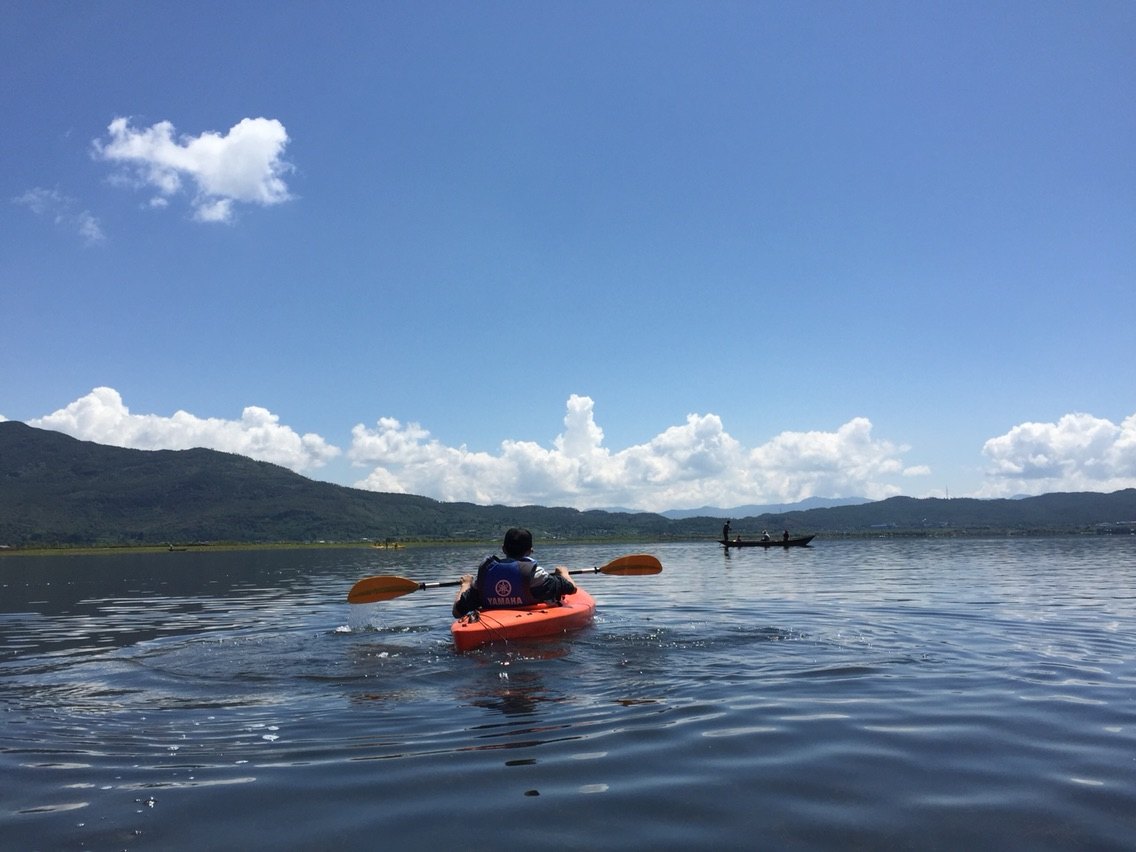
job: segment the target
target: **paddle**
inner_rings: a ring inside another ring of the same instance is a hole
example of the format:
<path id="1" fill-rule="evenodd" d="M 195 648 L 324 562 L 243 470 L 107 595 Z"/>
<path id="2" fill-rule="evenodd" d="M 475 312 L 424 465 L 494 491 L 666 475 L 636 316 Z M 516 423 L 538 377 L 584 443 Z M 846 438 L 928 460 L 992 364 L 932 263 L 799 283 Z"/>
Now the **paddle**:
<path id="1" fill-rule="evenodd" d="M 347 601 L 353 604 L 371 603 L 393 599 L 419 590 L 460 585 L 461 580 L 429 582 L 420 582 L 397 576 L 373 576 L 359 580 L 348 592 Z M 633 554 L 617 558 L 604 565 L 586 569 L 570 570 L 569 575 L 597 573 L 623 576 L 656 574 L 662 572 L 662 566 L 657 557 L 647 554 Z"/>

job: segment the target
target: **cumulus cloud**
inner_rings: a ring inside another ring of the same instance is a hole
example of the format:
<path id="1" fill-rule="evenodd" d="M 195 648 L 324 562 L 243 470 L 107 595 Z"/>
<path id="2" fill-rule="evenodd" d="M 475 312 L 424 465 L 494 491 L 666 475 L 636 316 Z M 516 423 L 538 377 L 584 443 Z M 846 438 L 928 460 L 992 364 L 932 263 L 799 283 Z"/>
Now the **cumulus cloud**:
<path id="1" fill-rule="evenodd" d="M 21 195 L 12 199 L 13 203 L 23 205 L 37 215 L 50 219 L 57 225 L 77 234 L 85 245 L 90 246 L 102 243 L 105 239 L 99 220 L 88 210 L 80 209 L 78 201 L 56 189 L 49 189 L 37 187 L 29 190 Z"/>
<path id="2" fill-rule="evenodd" d="M 230 222 L 234 214 L 234 203 L 251 203 L 268 207 L 291 199 L 284 177 L 292 167 L 281 158 L 289 139 L 282 123 L 275 119 L 244 118 L 223 135 L 209 130 L 198 136 L 175 136 L 174 126 L 168 121 L 159 122 L 147 128 L 133 128 L 128 118 L 116 117 L 108 127 L 108 140 L 94 140 L 93 149 L 96 158 L 122 164 L 128 171 L 118 179 L 138 187 L 157 190 L 148 204 L 160 208 L 190 184 L 195 219 L 205 222 Z"/>
<path id="3" fill-rule="evenodd" d="M 655 511 L 712 505 L 726 507 L 755 503 L 792 503 L 811 496 L 884 498 L 904 492 L 894 483 L 931 474 L 929 466 L 903 463 L 910 447 L 874 437 L 871 420 L 857 416 L 832 431 L 787 431 L 749 449 L 728 433 L 717 414 L 693 414 L 643 443 L 621 449 L 607 448 L 592 398 L 573 394 L 567 401 L 561 433 L 546 444 L 507 438 L 492 453 L 441 444 L 421 424 L 385 417 L 370 427 L 358 423 L 352 430 L 347 458 L 357 467 L 370 469 L 355 487 L 483 504 L 574 506 L 581 509 L 616 507 Z M 181 410 L 170 416 L 131 413 L 116 390 L 102 386 L 64 408 L 27 423 L 105 444 L 142 449 L 212 448 L 279 464 L 301 473 L 320 469 L 343 453 L 316 434 L 298 434 L 267 409 L 249 405 L 236 420 L 201 418 Z M 1136 413 L 1119 424 L 1086 414 L 1068 414 L 1055 423 L 1024 423 L 986 442 L 982 450 L 989 461 L 986 486 L 972 496 L 993 497 L 1061 491 L 1112 491 L 1136 486 Z"/>
<path id="4" fill-rule="evenodd" d="M 277 464 L 299 472 L 321 467 L 341 452 L 317 434 L 301 434 L 279 423 L 279 418 L 264 408 L 253 406 L 246 407 L 239 420 L 200 418 L 181 410 L 168 417 L 150 414 L 131 414 L 116 389 L 99 387 L 64 408 L 44 417 L 27 421 L 30 426 L 59 431 L 80 439 L 115 446 L 147 450 L 205 448 L 234 453 Z"/>
<path id="5" fill-rule="evenodd" d="M 672 426 L 645 443 L 614 452 L 603 446 L 604 433 L 595 420 L 593 399 L 573 394 L 568 400 L 563 432 L 546 448 L 532 442 L 506 440 L 495 454 L 442 445 L 422 425 L 384 417 L 372 429 L 360 424 L 354 428 L 348 457 L 358 466 L 374 466 L 370 474 L 355 485 L 360 488 L 431 496 L 441 500 L 483 503 L 564 505 L 577 507 L 620 506 L 655 511 L 704 505 L 730 506 L 756 502 L 789 502 L 816 495 L 833 496 L 860 495 L 878 499 L 900 493 L 886 478 L 906 472 L 900 460 L 908 448 L 872 438 L 870 421 L 858 417 L 831 432 L 785 432 L 761 446 L 748 450 L 727 433 L 718 415 L 689 414 L 682 425 Z"/>
<path id="6" fill-rule="evenodd" d="M 1062 416 L 1056 423 L 1024 423 L 1014 427 L 1008 433 L 985 441 L 983 452 L 991 462 L 987 471 L 988 481 L 981 496 L 992 497 L 1065 491 L 1097 491 L 1108 492 L 1136 486 L 1136 413 L 1118 424 L 1080 412 Z"/>

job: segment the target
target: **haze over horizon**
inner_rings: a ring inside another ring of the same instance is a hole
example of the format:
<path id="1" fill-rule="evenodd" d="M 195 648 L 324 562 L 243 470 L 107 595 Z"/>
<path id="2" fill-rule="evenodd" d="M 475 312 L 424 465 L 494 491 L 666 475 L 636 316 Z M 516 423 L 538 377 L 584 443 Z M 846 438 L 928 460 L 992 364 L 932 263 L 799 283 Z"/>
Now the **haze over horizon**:
<path id="1" fill-rule="evenodd" d="M 257 458 L 339 484 L 469 502 L 667 510 L 795 502 L 810 497 L 992 497 L 1136 487 L 1136 400 L 1128 366 L 1136 349 L 1136 114 L 1129 95 L 1136 76 L 1136 5 L 1115 2 L 1008 4 L 617 4 L 303 5 L 204 2 L 187 8 L 107 2 L 76 5 L 13 0 L 0 35 L 5 131 L 0 136 L 0 311 L 6 319 L 0 366 L 0 416 L 110 445 L 150 449 L 202 446 Z"/>

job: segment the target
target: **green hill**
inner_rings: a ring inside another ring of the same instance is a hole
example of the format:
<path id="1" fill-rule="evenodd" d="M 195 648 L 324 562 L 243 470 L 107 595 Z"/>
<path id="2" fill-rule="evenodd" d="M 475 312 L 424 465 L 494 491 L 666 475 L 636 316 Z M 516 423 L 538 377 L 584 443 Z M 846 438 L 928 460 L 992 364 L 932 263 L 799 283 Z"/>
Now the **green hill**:
<path id="1" fill-rule="evenodd" d="M 112 544 L 153 544 L 201 541 L 262 542 L 346 541 L 425 538 L 496 539 L 510 524 L 525 523 L 539 536 L 654 536 L 664 534 L 669 522 L 661 516 L 644 513 L 583 512 L 565 508 L 482 506 L 466 503 L 444 503 L 424 497 L 372 492 L 314 481 L 279 466 L 213 450 L 145 451 L 104 446 L 15 422 L 1 422 L 0 427 L 0 544 L 11 546 Z"/>
<path id="2" fill-rule="evenodd" d="M 655 513 L 584 511 L 569 508 L 482 506 L 466 503 L 445 503 L 420 496 L 370 492 L 311 480 L 279 466 L 213 450 L 146 451 L 108 447 L 16 422 L 0 422 L 0 544 L 8 547 L 209 542 L 284 542 L 441 539 L 495 541 L 509 525 L 527 525 L 539 539 L 564 538 L 714 539 L 720 534 L 722 518 L 700 517 L 672 520 Z M 1129 531 L 1136 520 L 1136 488 L 1109 494 L 1053 494 L 1019 500 L 921 499 L 899 497 L 873 503 L 734 519 L 734 532 L 758 534 L 762 529 L 844 535 L 1107 531 Z"/>
<path id="3" fill-rule="evenodd" d="M 1001 534 L 1005 533 L 1042 534 L 1080 532 L 1127 533 L 1136 531 L 1136 488 L 1106 494 L 1092 492 L 1054 493 L 1029 498 L 983 500 L 968 498 L 953 499 L 896 497 L 868 504 L 767 515 L 755 520 L 764 528 L 824 531 L 830 534 Z M 733 529 L 743 534 L 753 526 L 744 519 L 732 524 Z"/>

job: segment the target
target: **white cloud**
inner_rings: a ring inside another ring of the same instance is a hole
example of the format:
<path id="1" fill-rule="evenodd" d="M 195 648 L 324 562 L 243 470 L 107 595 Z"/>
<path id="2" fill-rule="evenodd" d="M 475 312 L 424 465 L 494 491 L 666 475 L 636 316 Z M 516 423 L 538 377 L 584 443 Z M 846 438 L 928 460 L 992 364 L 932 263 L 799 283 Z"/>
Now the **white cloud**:
<path id="1" fill-rule="evenodd" d="M 1108 492 L 1136 486 L 1136 413 L 1118 425 L 1108 420 L 1081 413 L 1063 415 L 1057 423 L 1024 423 L 1014 427 L 1004 435 L 989 439 L 984 445 L 983 452 L 992 462 L 987 474 L 989 479 L 981 494 L 986 497 L 1010 496 L 1016 494 L 1038 494 L 1059 491 L 1097 491 Z"/>
<path id="2" fill-rule="evenodd" d="M 76 223 L 79 234 L 87 245 L 92 245 L 104 241 L 104 236 L 100 224 L 96 217 L 84 210 L 77 214 Z"/>
<path id="3" fill-rule="evenodd" d="M 593 400 L 575 394 L 568 399 L 563 431 L 548 449 L 531 442 L 506 440 L 497 455 L 444 446 L 420 425 L 384 417 L 372 428 L 356 425 L 348 457 L 358 466 L 374 466 L 374 470 L 355 486 L 373 490 L 413 493 L 448 501 L 461 500 L 482 503 L 565 505 L 578 507 L 619 506 L 655 511 L 704 505 L 731 506 L 756 502 L 790 502 L 810 496 L 865 496 L 878 499 L 900 493 L 886 478 L 905 472 L 900 458 L 908 448 L 873 439 L 869 420 L 857 417 L 834 432 L 783 433 L 764 445 L 748 450 L 727 433 L 717 415 L 690 414 L 683 425 L 670 427 L 646 443 L 613 452 L 603 446 L 603 431 L 595 422 Z"/>
<path id="4" fill-rule="evenodd" d="M 279 423 L 279 418 L 264 408 L 250 406 L 245 408 L 240 420 L 203 419 L 181 410 L 169 417 L 131 414 L 117 391 L 107 387 L 99 387 L 64 408 L 44 417 L 27 421 L 31 426 L 59 431 L 80 439 L 115 446 L 149 450 L 203 447 L 238 454 L 284 466 L 298 472 L 321 467 L 342 452 L 314 433 L 301 435 Z"/>
<path id="5" fill-rule="evenodd" d="M 105 237 L 98 219 L 87 210 L 79 210 L 77 200 L 56 190 L 37 187 L 27 191 L 22 195 L 12 199 L 13 202 L 25 206 L 37 215 L 49 218 L 56 224 L 73 231 L 80 237 L 85 245 L 92 246 L 103 242 Z"/>
<path id="6" fill-rule="evenodd" d="M 224 135 L 209 130 L 196 137 L 186 136 L 174 139 L 174 126 L 166 120 L 142 129 L 133 128 L 127 118 L 117 117 L 108 126 L 109 140 L 94 140 L 94 156 L 131 168 L 134 186 L 155 188 L 159 194 L 150 200 L 151 207 L 164 206 L 168 198 L 181 192 L 185 178 L 192 182 L 194 191 L 192 203 L 196 220 L 210 222 L 232 221 L 234 202 L 274 205 L 291 199 L 283 177 L 292 167 L 281 158 L 289 139 L 282 123 L 275 119 L 244 118 Z"/>
<path id="7" fill-rule="evenodd" d="M 871 421 L 856 417 L 832 431 L 784 432 L 757 447 L 746 448 L 729 434 L 717 414 L 692 414 L 644 443 L 617 450 L 604 447 L 604 430 L 596 423 L 593 399 L 574 394 L 567 400 L 562 432 L 547 445 L 507 438 L 494 453 L 444 445 L 419 424 L 382 417 L 372 428 L 356 424 L 347 456 L 356 466 L 372 468 L 355 486 L 371 490 L 422 495 L 446 501 L 572 506 L 583 509 L 615 506 L 654 511 L 711 505 L 729 507 L 753 503 L 790 503 L 812 496 L 885 498 L 904 492 L 894 483 L 931 474 L 928 466 L 903 464 L 909 447 L 873 437 Z M 211 448 L 276 463 L 301 473 L 323 467 L 342 452 L 316 434 L 298 434 L 263 407 L 247 406 L 238 420 L 200 418 L 181 410 L 170 416 L 131 414 L 114 388 L 101 387 L 52 414 L 26 422 L 100 443 L 142 449 Z M 1024 423 L 985 443 L 983 451 L 990 461 L 987 486 L 974 496 L 991 497 L 1064 491 L 1110 491 L 1136 486 L 1136 413 L 1119 424 L 1085 414 L 1068 414 L 1055 423 Z"/>

